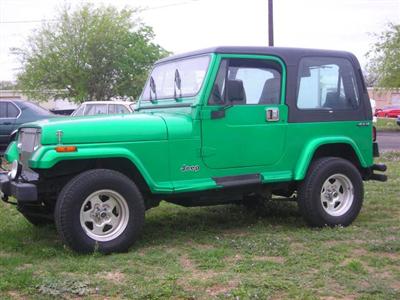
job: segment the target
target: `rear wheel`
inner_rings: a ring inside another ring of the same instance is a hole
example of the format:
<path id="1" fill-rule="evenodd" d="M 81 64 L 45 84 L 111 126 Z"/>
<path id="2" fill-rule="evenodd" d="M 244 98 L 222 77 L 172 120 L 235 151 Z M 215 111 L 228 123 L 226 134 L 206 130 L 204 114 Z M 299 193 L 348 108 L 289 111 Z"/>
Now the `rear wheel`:
<path id="1" fill-rule="evenodd" d="M 55 211 L 55 218 L 57 229 L 63 242 L 76 251 L 86 253 L 96 250 L 105 253 L 127 251 L 137 238 L 143 227 L 145 210 L 142 196 L 135 184 L 123 174 L 112 170 L 102 169 L 96 169 L 82 173 L 71 180 L 63 189 L 58 198 Z"/>
<path id="2" fill-rule="evenodd" d="M 357 168 L 350 162 L 340 158 L 329 157 L 316 160 L 311 164 L 306 177 L 299 187 L 298 194 L 298 203 L 300 211 L 308 224 L 312 226 L 334 226 L 338 225 L 347 226 L 353 222 L 359 213 L 363 200 L 363 184 L 361 176 Z"/>

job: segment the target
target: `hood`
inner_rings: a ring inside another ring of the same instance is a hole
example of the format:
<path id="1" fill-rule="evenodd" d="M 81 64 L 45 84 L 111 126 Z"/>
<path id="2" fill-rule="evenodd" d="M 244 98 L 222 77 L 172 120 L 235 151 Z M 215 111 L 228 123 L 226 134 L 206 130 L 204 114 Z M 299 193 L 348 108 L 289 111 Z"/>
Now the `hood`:
<path id="1" fill-rule="evenodd" d="M 163 140 L 167 139 L 167 134 L 166 125 L 163 119 L 159 116 L 148 114 L 135 113 L 134 114 L 109 115 L 78 117 L 66 117 L 47 119 L 25 124 L 20 127 L 32 127 L 41 128 L 42 134 L 42 144 L 58 144 L 57 131 L 62 130 L 62 144 L 70 144 L 75 143 L 79 144 L 88 143 L 103 143 L 122 142 Z"/>

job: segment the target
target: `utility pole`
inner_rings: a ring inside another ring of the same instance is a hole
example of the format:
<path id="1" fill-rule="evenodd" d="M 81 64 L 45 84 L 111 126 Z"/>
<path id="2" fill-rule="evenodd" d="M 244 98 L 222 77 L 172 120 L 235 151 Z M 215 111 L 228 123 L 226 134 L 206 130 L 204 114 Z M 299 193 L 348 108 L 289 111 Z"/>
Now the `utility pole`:
<path id="1" fill-rule="evenodd" d="M 273 0 L 268 0 L 268 33 L 269 43 L 268 45 L 272 47 L 273 45 L 274 47 L 274 43 L 273 26 Z"/>

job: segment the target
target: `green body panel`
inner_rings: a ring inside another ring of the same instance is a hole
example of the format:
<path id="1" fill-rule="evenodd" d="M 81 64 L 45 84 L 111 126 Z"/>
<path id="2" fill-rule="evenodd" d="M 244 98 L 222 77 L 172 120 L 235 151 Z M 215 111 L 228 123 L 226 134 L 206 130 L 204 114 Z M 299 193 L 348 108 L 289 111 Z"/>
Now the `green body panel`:
<path id="1" fill-rule="evenodd" d="M 18 154 L 17 143 L 14 141 L 8 145 L 8 146 L 5 152 L 5 156 L 6 161 L 11 162 L 18 159 Z"/>
<path id="2" fill-rule="evenodd" d="M 62 144 L 68 144 L 75 143 L 79 144 L 88 143 L 104 143 L 123 142 L 167 140 L 166 126 L 162 118 L 148 114 L 137 114 L 102 115 L 81 117 L 72 117 L 44 120 L 24 125 L 24 127 L 38 127 L 42 128 L 42 145 L 53 145 L 58 143 L 58 138 L 56 134 L 57 130 L 62 130 L 63 134 L 62 139 Z"/>
<path id="3" fill-rule="evenodd" d="M 213 54 L 204 83 L 197 96 L 183 99 L 164 99 L 153 104 L 148 101 L 140 103 L 140 112 L 130 115 L 100 116 L 56 119 L 28 124 L 23 127 L 40 127 L 42 131 L 42 145 L 32 156 L 29 161 L 29 166 L 34 169 L 47 169 L 64 160 L 86 159 L 118 157 L 129 159 L 137 168 L 153 193 L 176 193 L 201 191 L 220 187 L 213 178 L 220 177 L 260 173 L 263 183 L 284 182 L 303 179 L 315 152 L 319 146 L 336 143 L 345 143 L 353 148 L 362 166 L 367 167 L 373 165 L 372 144 L 372 124 L 367 120 L 359 120 L 365 124 L 359 127 L 359 121 L 288 123 L 288 108 L 285 102 L 285 92 L 281 93 L 281 103 L 274 105 L 236 105 L 226 109 L 224 118 L 211 119 L 212 111 L 219 110 L 221 106 L 208 106 L 207 102 L 218 68 L 220 60 L 225 57 L 238 57 L 274 60 L 282 65 L 282 91 L 286 90 L 286 67 L 277 57 L 253 55 L 223 55 Z M 54 150 L 58 143 L 57 130 L 62 130 L 62 145 L 77 145 L 77 152 L 59 153 Z M 280 116 L 279 121 L 271 122 L 266 121 L 266 112 L 267 108 L 278 108 Z M 17 157 L 15 142 L 8 149 L 6 157 L 9 162 Z M 176 107 L 164 108 L 160 106 L 186 104 L 188 107 Z"/>

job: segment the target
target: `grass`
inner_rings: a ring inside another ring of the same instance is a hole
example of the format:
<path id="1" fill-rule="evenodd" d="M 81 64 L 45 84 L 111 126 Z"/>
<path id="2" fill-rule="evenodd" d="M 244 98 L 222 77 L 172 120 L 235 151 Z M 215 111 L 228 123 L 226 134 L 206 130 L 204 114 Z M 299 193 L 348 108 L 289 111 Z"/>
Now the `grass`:
<path id="1" fill-rule="evenodd" d="M 396 131 L 400 132 L 400 127 L 398 124 L 397 126 L 396 119 L 394 118 L 377 118 L 377 122 L 374 124 L 376 127 L 378 131 Z"/>
<path id="2" fill-rule="evenodd" d="M 310 229 L 305 225 L 294 202 L 272 202 L 267 212 L 255 214 L 237 206 L 220 206 L 205 208 L 186 208 L 165 204 L 148 212 L 143 237 L 128 253 L 103 256 L 98 254 L 82 256 L 73 253 L 61 244 L 53 227 L 34 228 L 10 205 L 0 203 L 0 299 L 53 299 L 81 297 L 87 299 L 211 299 L 400 299 L 400 153 L 386 153 L 380 160 L 387 163 L 390 180 L 386 183 L 366 182 L 364 207 L 354 224 L 346 228 L 336 228 Z"/>

